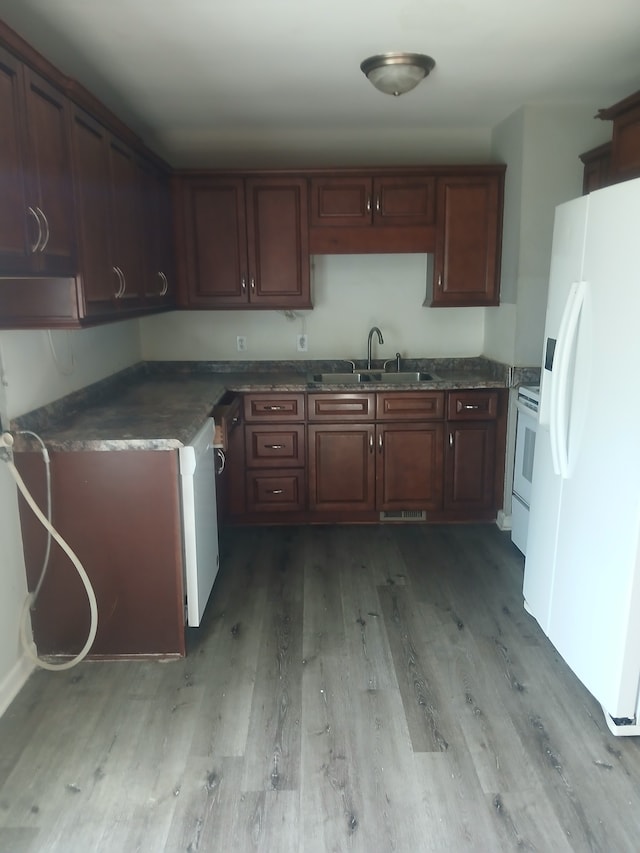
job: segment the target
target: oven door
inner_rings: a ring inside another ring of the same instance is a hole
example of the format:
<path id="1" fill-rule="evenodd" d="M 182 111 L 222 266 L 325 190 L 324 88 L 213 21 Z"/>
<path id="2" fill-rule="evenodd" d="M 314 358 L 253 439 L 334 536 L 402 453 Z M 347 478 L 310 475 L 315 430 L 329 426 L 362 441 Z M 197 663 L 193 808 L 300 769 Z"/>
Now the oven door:
<path id="1" fill-rule="evenodd" d="M 520 401 L 517 401 L 517 410 L 516 435 L 513 492 L 528 509 L 530 503 L 537 424 L 537 413 Z"/>

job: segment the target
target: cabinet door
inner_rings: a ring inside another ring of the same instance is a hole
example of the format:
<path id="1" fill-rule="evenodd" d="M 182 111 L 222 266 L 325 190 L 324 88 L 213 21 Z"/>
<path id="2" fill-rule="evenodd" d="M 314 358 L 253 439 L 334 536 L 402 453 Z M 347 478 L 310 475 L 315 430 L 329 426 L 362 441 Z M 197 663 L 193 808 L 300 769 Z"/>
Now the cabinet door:
<path id="1" fill-rule="evenodd" d="M 69 103 L 63 94 L 30 69 L 25 67 L 25 110 L 27 122 L 28 164 L 27 197 L 31 207 L 35 209 L 40 220 L 41 237 L 36 254 L 38 261 L 38 270 L 61 275 L 75 275 L 75 235 L 71 170 L 71 156 L 68 119 Z"/>
<path id="2" fill-rule="evenodd" d="M 0 47 L 0 113 L 1 119 L 0 140 L 0 272 L 5 273 L 25 270 L 31 246 L 36 247 L 38 229 L 35 211 L 30 216 L 26 199 L 24 181 L 25 170 L 23 162 L 24 148 L 24 138 L 21 114 L 23 70 L 20 62 L 5 50 Z M 28 216 L 33 220 L 28 222 Z"/>
<path id="3" fill-rule="evenodd" d="M 110 184 L 112 243 L 112 262 L 120 271 L 123 285 L 117 298 L 122 309 L 127 310 L 139 308 L 142 300 L 144 259 L 144 226 L 139 214 L 141 206 L 142 188 L 142 177 L 134 152 L 117 137 L 110 135 L 108 142 Z"/>
<path id="4" fill-rule="evenodd" d="M 309 466 L 309 509 L 317 511 L 370 511 L 375 509 L 375 428 L 373 424 L 353 424 L 308 425 Z"/>
<path id="5" fill-rule="evenodd" d="M 75 202 L 77 229 L 79 238 L 80 276 L 86 314 L 90 316 L 110 314 L 116 311 L 115 295 L 120 289 L 120 282 L 111 260 L 111 225 L 109 187 L 110 182 L 109 137 L 106 129 L 80 108 L 74 107 L 72 111 L 72 140 Z"/>
<path id="6" fill-rule="evenodd" d="M 408 226 L 432 225 L 435 218 L 435 180 L 432 178 L 412 176 L 403 176 L 375 178 L 373 184 L 373 221 L 375 225 Z"/>
<path id="7" fill-rule="evenodd" d="M 187 307 L 238 307 L 248 304 L 248 280 L 244 185 L 242 179 L 236 178 L 220 179 L 195 179 L 185 182 L 182 186 L 183 235 L 186 247 L 186 265 Z"/>
<path id="8" fill-rule="evenodd" d="M 449 423 L 446 457 L 444 501 L 445 509 L 469 511 L 491 509 L 495 502 L 494 487 L 496 452 L 496 422 L 470 422 Z"/>
<path id="9" fill-rule="evenodd" d="M 353 226 L 370 226 L 372 221 L 372 181 L 370 177 L 354 175 L 346 177 L 320 177 L 311 179 L 310 226 L 314 227 L 321 226 L 346 227 Z"/>
<path id="10" fill-rule="evenodd" d="M 311 307 L 310 294 L 310 265 L 308 241 L 307 186 L 305 179 L 287 178 L 282 180 L 265 178 L 246 181 L 248 251 L 249 255 L 249 303 L 256 306 L 283 309 L 301 307 Z"/>
<path id="11" fill-rule="evenodd" d="M 443 479 L 443 423 L 400 423 L 396 424 L 380 424 L 377 428 L 377 453 L 378 457 L 376 477 L 378 509 L 386 511 L 399 510 L 436 510 L 442 508 Z"/>
<path id="12" fill-rule="evenodd" d="M 499 301 L 499 257 L 501 241 L 502 176 L 488 176 L 443 178 L 438 181 L 438 228 L 434 266 L 433 306 L 454 306 L 497 305 Z"/>

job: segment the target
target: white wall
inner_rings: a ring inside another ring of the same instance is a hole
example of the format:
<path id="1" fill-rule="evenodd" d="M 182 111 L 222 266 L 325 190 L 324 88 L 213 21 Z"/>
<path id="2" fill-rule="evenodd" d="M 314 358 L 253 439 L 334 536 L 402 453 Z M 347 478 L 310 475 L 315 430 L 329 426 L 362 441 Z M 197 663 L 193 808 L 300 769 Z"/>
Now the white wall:
<path id="1" fill-rule="evenodd" d="M 140 361 L 139 327 L 135 320 L 88 330 L 68 332 L 52 332 L 52 338 L 60 363 L 58 368 L 52 356 L 47 331 L 0 332 L 0 415 L 5 426 L 11 419 Z M 0 715 L 24 681 L 31 668 L 22 655 L 18 639 L 19 621 L 22 605 L 26 595 L 26 581 L 17 503 L 17 491 L 6 465 L 0 463 L 0 645 Z M 59 371 L 72 369 L 71 352 L 74 356 L 73 371 L 66 375 Z"/>
<path id="2" fill-rule="evenodd" d="M 581 195 L 583 167 L 578 155 L 606 140 L 611 134 L 611 124 L 595 120 L 596 105 L 526 105 L 513 114 L 493 130 L 493 153 L 496 158 L 507 163 L 503 235 L 501 307 L 487 310 L 484 352 L 488 356 L 522 366 L 539 364 L 541 358 L 554 214 L 556 205 Z"/>
<path id="3" fill-rule="evenodd" d="M 287 319 L 283 312 L 267 311 L 182 312 L 145 318 L 141 322 L 142 357 L 149 360 L 165 359 L 186 360 L 337 358 L 357 359 L 366 357 L 368 331 L 374 325 L 379 325 L 384 337 L 384 345 L 374 344 L 374 358 L 392 358 L 397 350 L 405 357 L 473 356 L 481 354 L 484 335 L 484 308 L 423 308 L 426 293 L 427 255 L 351 255 L 317 256 L 313 259 L 312 276 L 313 310 L 301 312 L 293 319 Z M 303 332 L 308 336 L 308 353 L 296 352 L 296 337 Z M 247 351 L 239 354 L 235 343 L 238 335 L 247 337 Z"/>

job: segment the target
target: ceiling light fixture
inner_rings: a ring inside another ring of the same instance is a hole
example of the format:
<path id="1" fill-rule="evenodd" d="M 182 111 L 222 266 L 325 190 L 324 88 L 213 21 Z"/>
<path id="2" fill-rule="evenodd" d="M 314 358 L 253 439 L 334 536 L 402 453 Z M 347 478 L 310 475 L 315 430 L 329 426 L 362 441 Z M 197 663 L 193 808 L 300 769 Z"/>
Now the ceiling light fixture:
<path id="1" fill-rule="evenodd" d="M 383 93 L 398 96 L 407 92 L 416 87 L 420 81 L 426 77 L 435 66 L 435 61 L 430 57 L 422 54 L 397 52 L 392 52 L 366 58 L 361 64 L 360 68 L 374 86 Z"/>

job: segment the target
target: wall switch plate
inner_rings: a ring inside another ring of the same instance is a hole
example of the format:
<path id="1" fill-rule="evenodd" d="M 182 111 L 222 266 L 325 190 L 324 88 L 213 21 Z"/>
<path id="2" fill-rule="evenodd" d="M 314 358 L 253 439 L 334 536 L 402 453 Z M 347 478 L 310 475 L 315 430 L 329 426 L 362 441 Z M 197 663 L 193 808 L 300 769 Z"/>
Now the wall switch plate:
<path id="1" fill-rule="evenodd" d="M 247 341 L 245 336 L 238 335 L 236 341 L 237 339 L 237 351 L 242 352 L 247 351 Z"/>
<path id="2" fill-rule="evenodd" d="M 308 352 L 308 338 L 306 334 L 301 334 L 297 336 L 297 352 Z"/>

